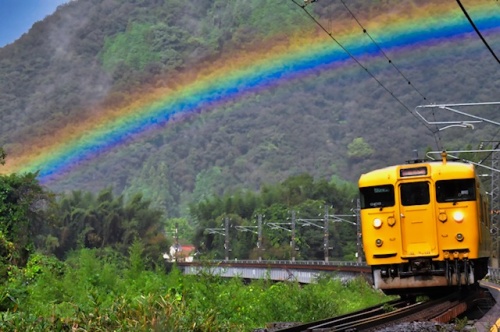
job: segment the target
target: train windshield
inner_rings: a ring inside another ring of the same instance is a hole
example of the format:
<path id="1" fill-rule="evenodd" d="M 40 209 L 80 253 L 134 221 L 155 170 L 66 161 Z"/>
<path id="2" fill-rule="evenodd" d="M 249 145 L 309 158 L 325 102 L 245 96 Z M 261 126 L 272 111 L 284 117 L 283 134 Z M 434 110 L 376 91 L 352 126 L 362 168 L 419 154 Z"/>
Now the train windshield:
<path id="1" fill-rule="evenodd" d="M 436 198 L 439 203 L 445 202 L 470 201 L 476 200 L 475 189 L 475 179 L 461 179 L 459 180 L 442 180 L 436 182 Z"/>
<path id="2" fill-rule="evenodd" d="M 380 186 L 364 187 L 360 188 L 361 206 L 362 209 L 369 208 L 381 208 L 385 207 L 394 206 L 395 202 L 394 193 L 394 189 L 393 185 L 382 185 Z"/>
<path id="3" fill-rule="evenodd" d="M 404 206 L 424 205 L 429 204 L 430 200 L 429 187 L 429 182 L 413 182 L 411 183 L 404 183 L 400 185 L 401 203 Z"/>

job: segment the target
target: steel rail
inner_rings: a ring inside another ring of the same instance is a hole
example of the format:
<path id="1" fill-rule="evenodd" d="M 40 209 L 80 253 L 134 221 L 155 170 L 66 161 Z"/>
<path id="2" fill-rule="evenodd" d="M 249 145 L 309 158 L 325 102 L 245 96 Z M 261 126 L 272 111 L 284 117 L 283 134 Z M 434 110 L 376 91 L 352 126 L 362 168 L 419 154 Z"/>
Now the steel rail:
<path id="1" fill-rule="evenodd" d="M 419 321 L 431 321 L 439 323 L 446 323 L 477 306 L 480 301 L 484 301 L 489 296 L 489 292 L 480 287 L 472 287 L 474 288 L 458 290 L 445 296 L 423 302 L 416 302 L 410 299 L 405 300 L 403 299 L 396 300 L 344 315 L 303 324 L 292 326 L 285 327 L 280 329 L 274 329 L 268 331 L 283 332 L 309 332 L 342 331 L 375 331 L 384 327 L 408 322 Z"/>
<path id="2" fill-rule="evenodd" d="M 407 306 L 412 303 L 414 303 L 414 299 L 397 299 L 385 303 L 363 309 L 355 312 L 334 317 L 297 325 L 275 330 L 275 332 L 298 332 L 307 331 L 311 328 L 319 326 L 330 323 L 333 321 L 340 323 L 346 322 L 353 319 L 354 316 L 360 319 L 382 314 L 388 310 L 395 308 L 402 308 Z"/>

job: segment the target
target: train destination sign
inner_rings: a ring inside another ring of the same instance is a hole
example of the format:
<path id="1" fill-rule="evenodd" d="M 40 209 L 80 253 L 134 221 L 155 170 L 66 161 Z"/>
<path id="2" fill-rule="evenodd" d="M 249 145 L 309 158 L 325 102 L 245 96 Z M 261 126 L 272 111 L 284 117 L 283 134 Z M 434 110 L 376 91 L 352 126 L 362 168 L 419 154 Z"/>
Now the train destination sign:
<path id="1" fill-rule="evenodd" d="M 417 176 L 427 175 L 427 168 L 425 167 L 417 167 L 415 168 L 410 168 L 400 169 L 400 177 L 404 177 Z"/>

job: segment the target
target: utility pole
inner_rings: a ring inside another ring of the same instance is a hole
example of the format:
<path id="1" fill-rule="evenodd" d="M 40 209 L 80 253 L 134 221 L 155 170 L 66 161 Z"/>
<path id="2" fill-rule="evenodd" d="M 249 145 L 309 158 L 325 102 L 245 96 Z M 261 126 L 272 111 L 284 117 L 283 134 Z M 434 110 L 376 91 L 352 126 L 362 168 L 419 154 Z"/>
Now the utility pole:
<path id="1" fill-rule="evenodd" d="M 225 237 L 224 238 L 225 260 L 228 261 L 229 259 L 229 251 L 231 251 L 229 247 L 229 218 L 225 216 L 225 223 L 224 228 L 206 228 L 205 231 L 209 234 L 217 234 L 222 235 Z"/>
<path id="2" fill-rule="evenodd" d="M 291 246 L 292 250 L 291 257 L 292 261 L 295 261 L 295 224 L 296 218 L 295 211 L 292 211 L 292 215 L 291 234 Z"/>
<path id="3" fill-rule="evenodd" d="M 257 244 L 257 249 L 259 257 L 258 258 L 260 262 L 262 259 L 261 255 L 263 248 L 262 249 L 263 244 L 262 235 L 262 216 L 260 213 L 258 216 L 258 226 L 235 226 L 235 229 L 239 231 L 246 232 L 251 232 L 258 235 Z M 257 231 L 252 230 L 257 227 Z"/>
<path id="4" fill-rule="evenodd" d="M 226 215 L 225 220 L 225 240 L 224 244 L 225 252 L 225 260 L 228 261 L 229 259 L 229 219 Z"/>
<path id="5" fill-rule="evenodd" d="M 261 261 L 262 259 L 261 254 L 263 249 L 262 247 L 263 243 L 262 234 L 262 214 L 259 214 L 258 217 L 258 237 L 257 248 L 259 255 L 258 260 Z"/>
<path id="6" fill-rule="evenodd" d="M 284 230 L 288 232 L 291 232 L 291 239 L 290 243 L 291 251 L 291 260 L 295 262 L 296 240 L 296 212 L 292 210 L 292 218 L 291 222 L 276 223 L 272 222 L 268 222 L 267 225 L 271 227 L 271 229 L 279 229 Z"/>
<path id="7" fill-rule="evenodd" d="M 493 249 L 494 251 L 491 263 L 492 267 L 498 268 L 499 264 L 500 247 L 499 242 L 500 214 L 500 175 L 499 171 L 500 163 L 500 155 L 497 151 L 493 151 L 491 155 L 491 161 L 492 159 L 491 168 L 492 168 L 491 175 L 491 225 L 490 227 L 492 235 L 493 245 Z"/>
<path id="8" fill-rule="evenodd" d="M 175 232 L 174 236 L 175 242 L 175 262 L 179 261 L 178 260 L 179 245 L 178 228 L 178 223 L 175 223 Z"/>
<path id="9" fill-rule="evenodd" d="M 347 217 L 351 218 L 356 216 L 356 214 L 348 214 L 344 215 L 336 214 L 329 214 L 329 206 L 325 205 L 324 210 L 324 214 L 322 218 L 316 219 L 302 218 L 294 219 L 304 225 L 302 226 L 312 226 L 323 229 L 323 240 L 324 258 L 325 262 L 329 262 L 329 250 L 334 248 L 329 246 L 329 222 L 344 222 L 356 226 L 358 223 L 345 219 Z M 358 249 L 359 252 L 359 238 L 357 241 Z M 320 221 L 322 221 L 323 225 L 319 224 Z"/>
<path id="10" fill-rule="evenodd" d="M 324 223 L 323 229 L 324 233 L 324 245 L 323 243 L 324 249 L 324 258 L 325 262 L 328 262 L 329 260 L 329 243 L 328 238 L 329 234 L 328 223 L 329 222 L 328 217 L 329 216 L 328 211 L 328 205 L 325 204 Z"/>

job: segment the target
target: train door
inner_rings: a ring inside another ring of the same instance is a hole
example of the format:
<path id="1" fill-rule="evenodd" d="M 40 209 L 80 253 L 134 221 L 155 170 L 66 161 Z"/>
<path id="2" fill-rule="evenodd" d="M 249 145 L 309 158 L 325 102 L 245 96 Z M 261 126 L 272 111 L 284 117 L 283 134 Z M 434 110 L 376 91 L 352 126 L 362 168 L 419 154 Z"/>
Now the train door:
<path id="1" fill-rule="evenodd" d="M 436 229 L 433 205 L 431 202 L 430 183 L 426 181 L 403 183 L 399 184 L 400 206 L 400 214 L 402 237 L 402 257 L 407 258 L 427 256 L 438 256 L 437 233 Z"/>

